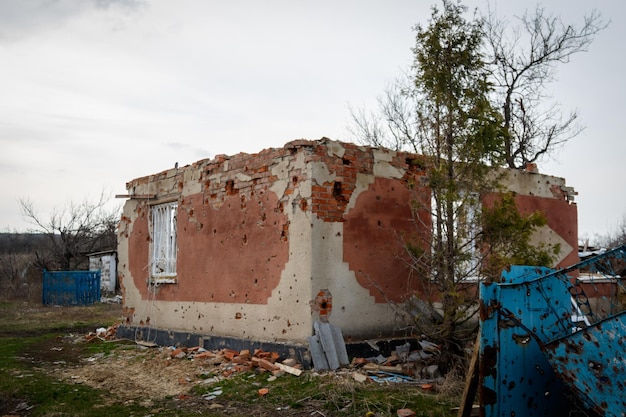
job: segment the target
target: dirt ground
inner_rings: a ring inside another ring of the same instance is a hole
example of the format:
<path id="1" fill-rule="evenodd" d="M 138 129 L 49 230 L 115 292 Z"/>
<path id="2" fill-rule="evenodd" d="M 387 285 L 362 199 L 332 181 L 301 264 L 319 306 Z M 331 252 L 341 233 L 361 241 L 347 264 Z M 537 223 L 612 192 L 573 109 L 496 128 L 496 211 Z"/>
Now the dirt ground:
<path id="1" fill-rule="evenodd" d="M 170 357 L 171 350 L 164 348 L 146 348 L 123 341 L 109 342 L 123 345 L 110 354 L 99 353 L 78 360 L 74 355 L 76 344 L 85 343 L 83 335 L 67 336 L 61 346 L 51 346 L 50 349 L 64 349 L 65 353 L 58 352 L 54 361 L 54 366 L 47 371 L 68 382 L 76 384 L 84 384 L 109 392 L 112 398 L 123 402 L 136 401 L 145 406 L 150 406 L 151 401 L 171 397 L 180 397 L 186 394 L 193 385 L 201 382 L 200 376 L 209 373 L 215 366 L 196 361 L 175 359 Z"/>
<path id="2" fill-rule="evenodd" d="M 227 399 L 225 395 L 212 399 L 202 398 L 193 387 L 226 384 L 224 373 L 228 373 L 228 363 L 220 362 L 218 358 L 189 359 L 172 357 L 173 347 L 144 347 L 130 340 L 92 336 L 98 327 L 108 328 L 113 323 L 121 321 L 121 306 L 117 304 L 91 307 L 72 308 L 71 312 L 65 307 L 51 307 L 27 305 L 9 309 L 0 305 L 0 335 L 10 336 L 39 334 L 53 329 L 62 335 L 33 345 L 21 353 L 22 359 L 32 363 L 35 369 L 71 384 L 80 384 L 103 390 L 109 394 L 103 403 L 137 404 L 150 410 L 152 414 L 158 414 L 160 410 L 178 408 L 185 412 L 218 415 L 248 415 L 263 416 L 276 415 L 277 408 L 263 404 Z M 280 410 L 280 415 L 289 417 L 298 416 L 325 415 L 320 400 L 305 398 L 297 408 L 285 408 Z M 348 369 L 333 374 L 333 378 L 344 384 L 356 384 Z M 304 374 L 297 383 L 304 382 Z M 296 378 L 289 375 L 279 378 Z M 319 383 L 324 384 L 322 376 Z"/>

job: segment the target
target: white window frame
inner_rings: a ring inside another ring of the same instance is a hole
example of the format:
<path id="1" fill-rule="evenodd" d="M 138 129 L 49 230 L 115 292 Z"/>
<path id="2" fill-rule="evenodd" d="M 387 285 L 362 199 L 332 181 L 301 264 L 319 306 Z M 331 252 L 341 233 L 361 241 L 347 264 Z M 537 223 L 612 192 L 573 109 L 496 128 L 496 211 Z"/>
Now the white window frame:
<path id="1" fill-rule="evenodd" d="M 177 225 L 178 202 L 169 202 L 151 206 L 151 230 L 152 234 L 151 245 L 150 274 L 151 281 L 154 283 L 175 283 L 177 275 Z"/>
<path id="2" fill-rule="evenodd" d="M 472 192 L 467 194 L 462 208 L 458 206 L 457 210 L 462 210 L 456 220 L 456 224 L 457 230 L 461 230 L 465 232 L 460 236 L 462 244 L 468 244 L 468 253 L 471 258 L 463 263 L 463 267 L 468 273 L 463 279 L 463 281 L 470 282 L 480 281 L 481 279 L 479 268 L 479 263 L 480 253 L 479 249 L 475 246 L 477 237 L 481 229 L 477 222 L 478 216 L 482 208 L 479 193 Z"/>

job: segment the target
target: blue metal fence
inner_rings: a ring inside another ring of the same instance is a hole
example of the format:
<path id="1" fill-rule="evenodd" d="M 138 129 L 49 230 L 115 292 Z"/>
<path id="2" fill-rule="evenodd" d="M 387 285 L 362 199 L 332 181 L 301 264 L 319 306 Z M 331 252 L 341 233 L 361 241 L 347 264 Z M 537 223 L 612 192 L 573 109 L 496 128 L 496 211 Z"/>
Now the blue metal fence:
<path id="1" fill-rule="evenodd" d="M 100 283 L 101 278 L 100 271 L 43 271 L 43 291 L 42 300 L 44 305 L 89 305 L 99 301 L 101 296 Z"/>

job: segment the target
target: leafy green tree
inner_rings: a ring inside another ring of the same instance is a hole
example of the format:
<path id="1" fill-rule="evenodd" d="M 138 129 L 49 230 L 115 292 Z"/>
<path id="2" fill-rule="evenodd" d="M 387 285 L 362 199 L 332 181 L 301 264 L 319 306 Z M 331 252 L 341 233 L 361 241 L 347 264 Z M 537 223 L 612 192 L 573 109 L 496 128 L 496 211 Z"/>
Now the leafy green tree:
<path id="1" fill-rule="evenodd" d="M 416 40 L 411 78 L 395 84 L 381 101 L 381 116 L 372 119 L 353 113 L 355 121 L 353 132 L 368 144 L 412 151 L 424 155 L 429 173 L 427 182 L 432 194 L 430 204 L 420 204 L 418 197 L 412 202 L 416 221 L 431 232 L 420 242 L 403 242 L 423 294 L 435 297 L 424 300 L 413 297 L 405 309 L 414 321 L 417 332 L 445 344 L 448 358 L 459 352 L 463 341 L 471 338 L 475 327 L 468 326 L 476 306 L 476 282 L 486 276 L 498 277 L 503 267 L 512 263 L 531 264 L 551 264 L 552 247 L 535 247 L 529 243 L 533 231 L 546 223 L 540 212 L 523 217 L 517 210 L 513 198 L 505 195 L 491 207 L 482 207 L 483 196 L 500 190 L 501 177 L 507 173 L 498 167 L 506 166 L 506 147 L 510 140 L 500 109 L 493 105 L 494 87 L 489 81 L 491 73 L 490 64 L 484 56 L 484 20 L 476 15 L 470 20 L 465 20 L 466 6 L 449 0 L 443 0 L 441 11 L 434 6 L 427 26 L 416 25 Z M 425 221 L 422 213 L 428 209 L 432 215 Z M 441 304 L 441 315 L 434 307 L 437 302 Z"/>
<path id="2" fill-rule="evenodd" d="M 532 236 L 533 232 L 547 223 L 544 214 L 538 211 L 525 216 L 520 213 L 515 205 L 515 196 L 513 192 L 501 194 L 490 207 L 482 207 L 481 231 L 479 237 L 480 246 L 484 251 L 483 255 L 484 259 L 481 266 L 481 276 L 486 280 L 499 281 L 502 271 L 511 265 L 550 266 L 560 251 L 560 245 L 550 245 L 543 243 L 532 243 Z"/>
<path id="3" fill-rule="evenodd" d="M 501 163 L 497 159 L 505 142 L 498 111 L 492 107 L 488 96 L 493 91 L 488 81 L 488 69 L 482 55 L 482 22 L 479 18 L 469 21 L 464 18 L 466 7 L 444 0 L 442 11 L 434 7 L 428 27 L 416 26 L 416 45 L 414 49 L 415 60 L 413 68 L 414 82 L 412 93 L 417 104 L 415 109 L 416 119 L 415 139 L 416 151 L 426 156 L 430 164 L 428 183 L 432 193 L 432 232 L 426 243 L 430 246 L 427 255 L 415 259 L 414 266 L 435 285 L 442 297 L 443 319 L 437 329 L 437 338 L 452 345 L 458 337 L 459 323 L 467 314 L 467 306 L 474 298 L 474 294 L 463 292 L 460 287 L 471 277 L 479 274 L 479 265 L 473 261 L 477 254 L 478 206 L 481 193 L 494 188 L 497 183 L 497 176 L 491 174 L 490 166 Z"/>

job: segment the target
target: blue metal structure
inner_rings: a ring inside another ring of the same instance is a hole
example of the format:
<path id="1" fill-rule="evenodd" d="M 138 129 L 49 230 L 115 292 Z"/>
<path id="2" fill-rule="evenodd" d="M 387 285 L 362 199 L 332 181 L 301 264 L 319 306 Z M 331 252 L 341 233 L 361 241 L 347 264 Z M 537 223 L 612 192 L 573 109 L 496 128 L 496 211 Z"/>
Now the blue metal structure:
<path id="1" fill-rule="evenodd" d="M 42 300 L 44 305 L 89 305 L 99 301 L 101 296 L 100 283 L 100 271 L 43 271 L 43 289 Z"/>
<path id="2" fill-rule="evenodd" d="M 590 304 L 581 286 L 567 274 L 577 270 L 584 269 L 597 275 L 616 277 L 616 268 L 623 268 L 626 261 L 626 245 L 561 270 L 556 271 L 545 268 L 515 266 L 503 273 L 501 282 L 480 284 L 481 299 L 480 316 L 481 322 L 479 375 L 480 379 L 480 400 L 484 416 L 556 416 L 569 416 L 578 409 L 606 416 L 626 416 L 626 400 L 624 394 L 626 383 L 626 313 L 620 312 L 600 320 Z M 611 299 L 611 312 L 617 311 L 620 305 Z"/>

